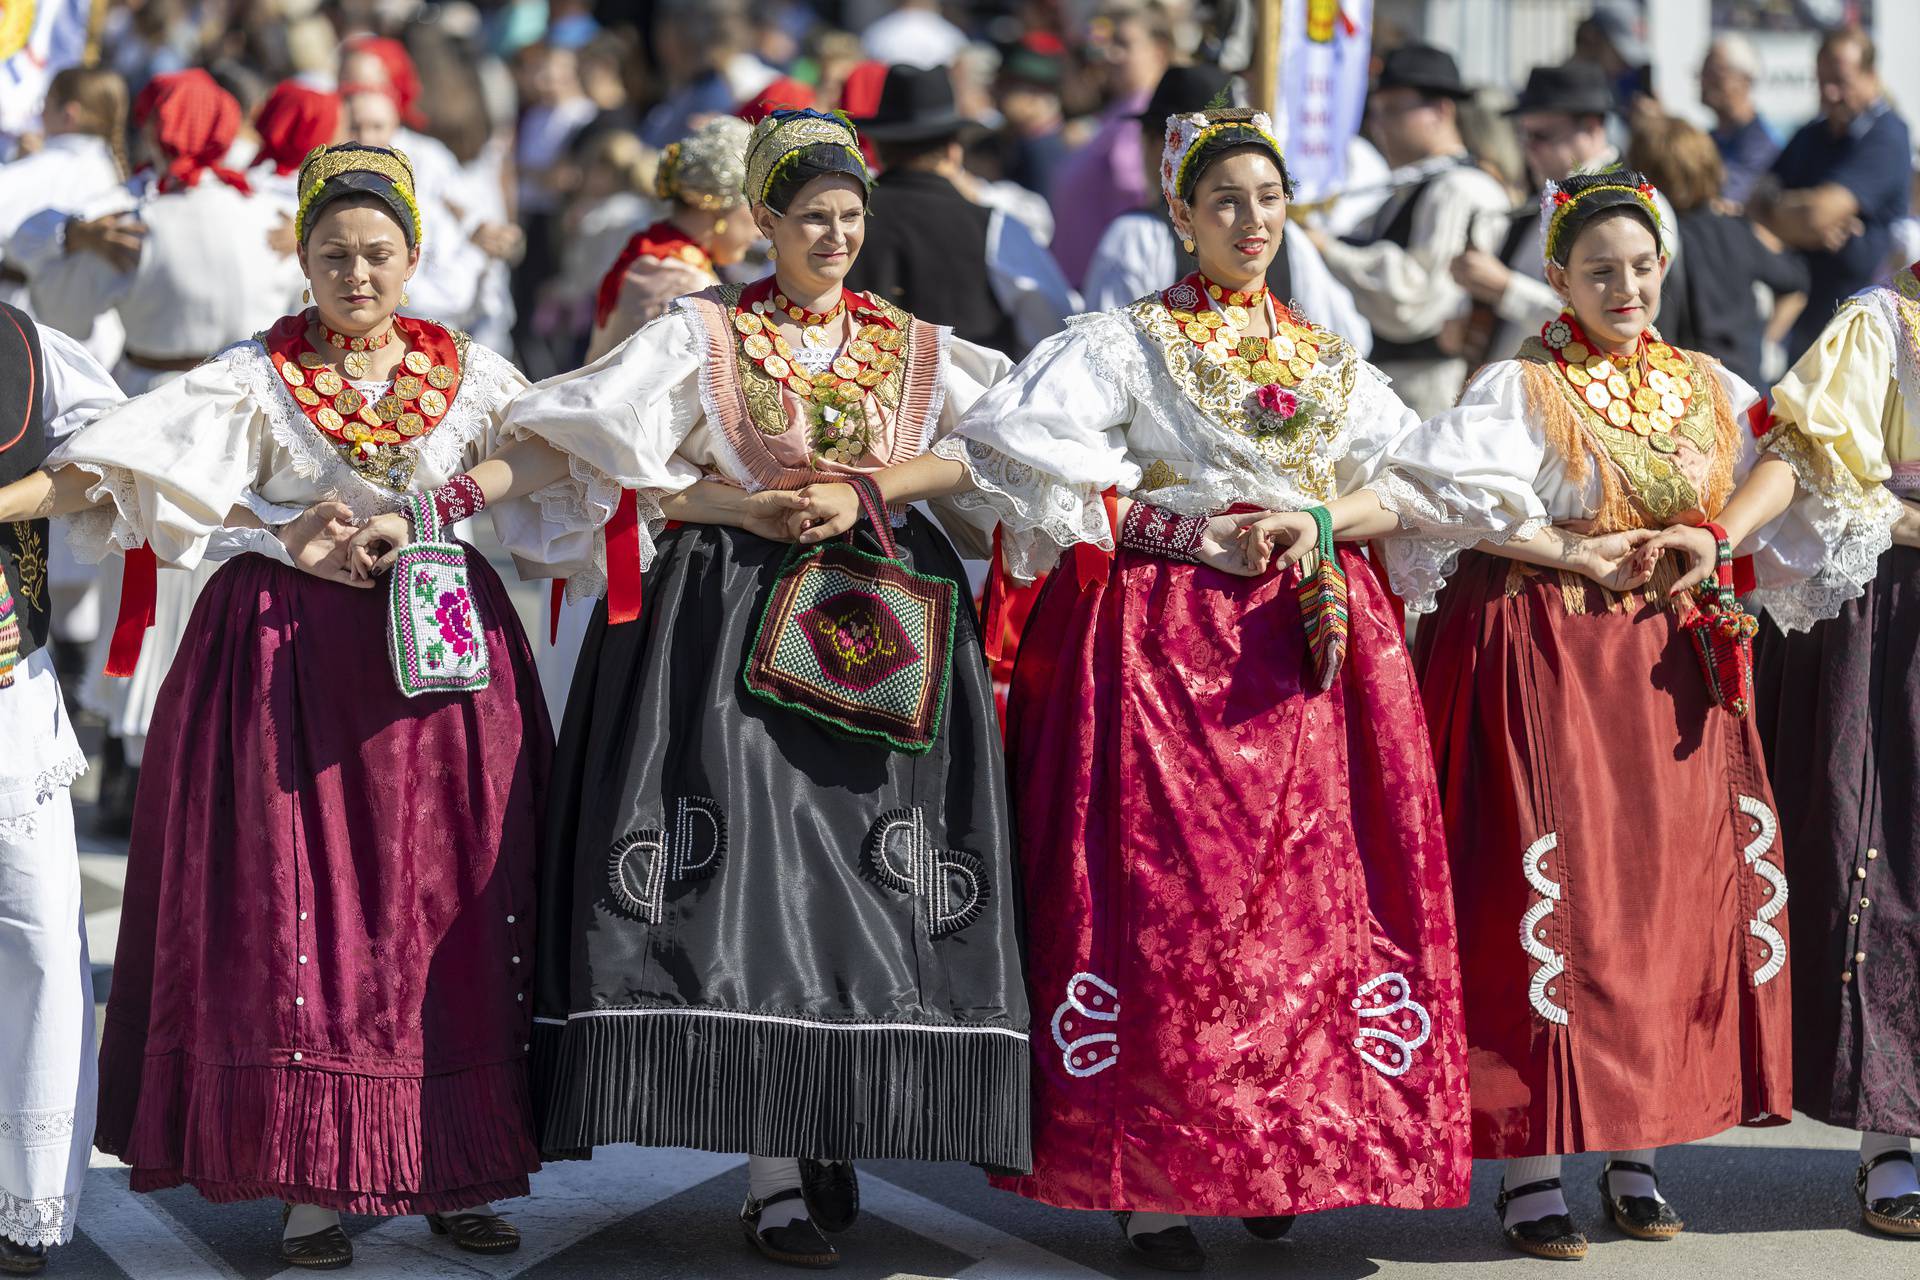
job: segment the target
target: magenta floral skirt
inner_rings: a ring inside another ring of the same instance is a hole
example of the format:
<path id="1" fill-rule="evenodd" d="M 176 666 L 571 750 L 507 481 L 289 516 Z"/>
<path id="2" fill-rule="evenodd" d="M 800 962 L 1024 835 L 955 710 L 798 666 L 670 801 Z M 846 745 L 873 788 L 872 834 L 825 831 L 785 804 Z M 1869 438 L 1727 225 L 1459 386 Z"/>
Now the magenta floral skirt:
<path id="1" fill-rule="evenodd" d="M 497 575 L 470 552 L 471 615 L 449 608 L 450 632 L 470 619 L 487 641 L 492 683 L 480 693 L 401 696 L 386 658 L 387 592 L 334 585 L 253 555 L 223 566 L 202 595 L 156 706 L 136 808 L 114 982 L 102 1042 L 98 1147 L 128 1162 L 135 1191 L 189 1183 L 215 1202 L 268 1196 L 374 1215 L 445 1211 L 526 1193 L 528 1173 L 538 1167 L 527 1081 L 535 849 L 551 754 L 551 734 L 526 639 Z"/>
<path id="2" fill-rule="evenodd" d="M 1029 998 L 1034 1012 L 1033 1174 L 995 1184 L 1053 1205 L 1234 1216 L 1300 1213 L 1366 1203 L 1420 1209 L 1464 1204 L 1470 1175 L 1467 1073 L 1458 953 L 1441 812 L 1419 695 L 1394 609 L 1366 560 L 1343 548 L 1350 585 L 1350 650 L 1335 688 L 1317 691 L 1292 571 L 1251 580 L 1123 551 L 1104 585 L 1080 589 L 1072 572 L 1054 574 L 1025 629 L 1013 683 L 1007 732 L 1028 929 Z"/>

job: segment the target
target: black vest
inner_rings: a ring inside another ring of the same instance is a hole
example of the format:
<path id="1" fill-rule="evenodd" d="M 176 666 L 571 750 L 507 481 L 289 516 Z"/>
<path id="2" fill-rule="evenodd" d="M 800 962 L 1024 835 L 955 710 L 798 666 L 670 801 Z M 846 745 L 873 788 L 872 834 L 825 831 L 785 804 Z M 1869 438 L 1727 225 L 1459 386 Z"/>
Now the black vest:
<path id="1" fill-rule="evenodd" d="M 45 368 L 37 333 L 32 320 L 21 311 L 0 302 L 0 487 L 29 475 L 43 463 L 50 449 L 41 408 Z M 20 634 L 20 655 L 24 658 L 47 644 L 50 609 L 48 590 L 48 523 L 45 519 L 0 525 L 0 566 L 12 595 Z"/>
<path id="2" fill-rule="evenodd" d="M 1441 173 L 1435 173 L 1421 180 L 1406 198 L 1393 207 L 1391 195 L 1388 203 L 1365 231 L 1345 238 L 1348 243 L 1363 245 L 1384 241 L 1405 249 L 1409 246 L 1417 207 L 1428 189 Z M 1440 347 L 1437 335 L 1410 341 L 1397 341 L 1385 338 L 1375 333 L 1369 358 L 1374 363 L 1408 361 L 1435 361 L 1451 358 Z M 1385 217 L 1391 208 L 1391 217 Z"/>

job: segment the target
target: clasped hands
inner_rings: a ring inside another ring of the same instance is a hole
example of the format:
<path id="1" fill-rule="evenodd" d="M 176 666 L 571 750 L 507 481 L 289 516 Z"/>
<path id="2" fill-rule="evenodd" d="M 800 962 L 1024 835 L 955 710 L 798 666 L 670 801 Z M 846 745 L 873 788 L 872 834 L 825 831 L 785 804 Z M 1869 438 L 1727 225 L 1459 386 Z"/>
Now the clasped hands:
<path id="1" fill-rule="evenodd" d="M 356 523 L 351 509 L 345 503 L 329 500 L 320 502 L 274 532 L 297 569 L 321 578 L 362 589 L 374 587 L 375 579 L 390 569 L 399 552 L 413 540 L 408 519 L 400 513 L 387 513 Z"/>

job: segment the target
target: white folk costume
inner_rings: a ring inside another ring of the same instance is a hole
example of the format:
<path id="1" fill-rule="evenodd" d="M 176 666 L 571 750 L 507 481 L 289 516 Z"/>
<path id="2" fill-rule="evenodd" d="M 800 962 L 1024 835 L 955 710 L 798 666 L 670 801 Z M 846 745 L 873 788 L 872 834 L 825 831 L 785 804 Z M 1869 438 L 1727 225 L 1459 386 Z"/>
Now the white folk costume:
<path id="1" fill-rule="evenodd" d="M 1027 1166 L 1027 1028 L 998 727 L 971 610 L 955 610 L 949 682 L 924 755 L 835 731 L 806 713 L 750 695 L 744 681 L 769 598 L 794 549 L 729 526 L 665 524 L 658 503 L 705 477 L 754 491 L 857 475 L 912 458 L 947 433 L 1007 362 L 889 306 L 848 291 L 815 337 L 850 311 L 849 343 L 790 347 L 766 319 L 782 304 L 773 282 L 720 287 L 685 298 L 599 362 L 542 384 L 514 406 L 508 429 L 541 436 L 626 494 L 578 581 L 613 580 L 586 640 L 563 727 L 543 867 L 535 1055 L 544 1142 L 551 1151 L 622 1142 L 834 1160 L 884 1157 Z M 774 169 L 866 176 L 852 131 L 839 117 L 779 111 L 760 125 L 748 150 L 748 192 L 766 200 Z M 912 674 L 914 655 L 882 617 L 871 650 L 834 622 L 830 655 L 852 684 Z M 903 567 L 951 583 L 965 583 L 959 560 L 935 526 L 914 510 L 893 521 Z"/>
<path id="2" fill-rule="evenodd" d="M 1307 512 L 1364 487 L 1418 420 L 1342 339 L 1275 304 L 1263 288 L 1242 296 L 1196 275 L 1118 310 L 1077 318 L 979 401 L 936 453 L 966 465 L 974 487 L 956 500 L 999 527 L 1002 556 L 1015 579 L 1047 570 L 1071 547 L 1027 621 L 1007 713 L 1010 774 L 1022 844 L 1030 1004 L 1052 1021 L 1034 1040 L 1034 1173 L 998 1185 L 1058 1206 L 1262 1218 L 1371 1202 L 1413 1208 L 1461 1204 L 1468 1188 L 1466 1064 L 1450 891 L 1434 779 L 1396 609 L 1358 547 L 1329 549 L 1311 580 L 1294 570 L 1238 578 L 1194 562 L 1190 549 L 1206 517 L 1233 509 Z M 1171 118 L 1163 176 L 1170 195 L 1188 196 L 1208 154 L 1254 144 L 1281 155 L 1264 114 L 1211 112 Z M 1103 492 L 1133 499 L 1117 555 Z M 1240 336 L 1252 307 L 1271 306 L 1272 338 Z"/>
<path id="3" fill-rule="evenodd" d="M 1473 1074 L 1475 1155 L 1536 1158 L 1588 1150 L 1641 1151 L 1709 1136 L 1736 1124 L 1785 1124 L 1792 1104 L 1787 899 L 1779 823 L 1745 689 L 1712 687 L 1688 630 L 1702 616 L 1694 600 L 1666 594 L 1676 572 L 1669 557 L 1646 588 L 1617 594 L 1583 577 L 1473 550 L 1558 526 L 1599 533 L 1709 522 L 1769 449 L 1795 461 L 1803 489 L 1790 508 L 1739 547 L 1770 606 L 1786 609 L 1830 591 L 1856 595 L 1885 541 L 1886 503 L 1844 502 L 1814 476 L 1790 430 L 1755 439 L 1764 415 L 1756 391 L 1709 357 L 1671 348 L 1649 329 L 1633 357 L 1606 357 L 1565 312 L 1511 358 L 1486 367 L 1454 407 L 1400 443 L 1376 491 L 1404 524 L 1433 540 L 1388 540 L 1386 562 L 1411 610 L 1437 613 L 1420 627 L 1415 651 L 1439 769 L 1457 889 Z M 1635 174 L 1578 180 L 1543 200 L 1539 243 L 1570 246 L 1584 220 L 1612 208 L 1655 219 L 1654 192 Z"/>
<path id="4" fill-rule="evenodd" d="M 365 354 L 339 334 L 320 339 L 311 313 L 287 318 L 73 436 L 54 459 L 100 477 L 93 493 L 111 504 L 75 521 L 75 537 L 128 549 L 146 542 L 162 560 L 187 566 L 230 553 L 208 587 L 158 701 L 135 815 L 114 985 L 104 1029 L 98 1146 L 128 1162 L 136 1191 L 188 1183 L 216 1202 L 268 1196 L 355 1213 L 447 1212 L 522 1193 L 537 1162 L 526 1085 L 535 847 L 552 742 L 528 647 L 498 576 L 469 550 L 466 593 L 442 596 L 439 626 L 448 646 L 481 631 L 490 659 L 490 683 L 476 691 L 403 697 L 385 660 L 388 590 L 359 590 L 295 570 L 272 533 L 221 529 L 236 504 L 275 528 L 322 499 L 339 499 L 363 520 L 469 469 L 502 446 L 505 408 L 526 384 L 502 357 L 435 323 L 400 316 L 374 346 L 401 341 L 406 355 L 387 384 L 347 383 Z M 302 173 L 303 218 L 349 195 L 382 199 L 417 242 L 410 173 L 397 153 L 349 144 L 316 154 Z M 565 515 L 587 509 L 580 486 L 568 481 L 490 510 L 502 544 L 539 562 L 585 554 L 586 524 L 567 540 Z"/>
<path id="5" fill-rule="evenodd" d="M 23 248 L 35 308 L 67 333 L 86 334 L 101 316 L 115 314 L 127 335 L 115 376 L 130 396 L 170 383 L 216 351 L 267 326 L 297 304 L 304 282 L 297 260 L 277 253 L 268 242 L 285 213 L 278 203 L 253 194 L 241 176 L 216 168 L 240 122 L 239 104 L 200 70 L 157 77 L 136 103 L 136 121 L 151 124 L 170 163 L 137 198 L 123 191 L 120 208 L 90 207 L 88 217 L 123 211 L 147 227 L 138 265 L 123 273 L 97 255 L 64 252 L 63 216 L 36 216 L 14 241 Z M 107 620 L 93 647 L 88 680 L 77 692 L 86 708 L 106 721 L 108 736 L 121 742 L 129 765 L 138 769 L 155 702 L 194 606 L 213 569 L 200 571 L 163 569 L 157 578 L 152 630 L 136 664 L 115 666 L 110 677 L 113 619 L 121 604 L 121 574 L 108 570 L 101 594 Z"/>
<path id="6" fill-rule="evenodd" d="M 73 1233 L 94 1124 L 95 1078 L 93 995 L 69 786 L 87 767 L 65 707 L 49 648 L 48 523 L 43 520 L 0 526 L 0 957 L 0 1137 L 0 1235 L 27 1248 L 65 1244 Z M 50 447 L 123 397 L 104 370 L 71 338 L 38 325 L 17 309 L 0 304 L 0 485 L 37 470 Z"/>

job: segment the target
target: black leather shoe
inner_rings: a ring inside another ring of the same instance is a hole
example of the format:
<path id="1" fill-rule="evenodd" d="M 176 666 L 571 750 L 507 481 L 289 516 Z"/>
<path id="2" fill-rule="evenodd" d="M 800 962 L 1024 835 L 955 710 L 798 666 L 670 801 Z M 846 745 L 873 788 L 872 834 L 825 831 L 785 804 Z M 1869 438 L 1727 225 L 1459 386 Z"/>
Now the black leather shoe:
<path id="1" fill-rule="evenodd" d="M 1138 1258 L 1148 1266 L 1170 1272 L 1200 1272 L 1205 1266 L 1205 1254 L 1190 1226 L 1184 1224 L 1152 1233 L 1131 1234 L 1127 1229 L 1132 1215 L 1130 1211 L 1115 1212 L 1115 1218 L 1129 1247 Z"/>
<path id="2" fill-rule="evenodd" d="M 858 1179 L 851 1161 L 824 1161 L 801 1159 L 799 1165 L 802 1191 L 813 1223 L 823 1232 L 836 1233 L 849 1229 L 857 1219 L 860 1206 Z"/>
<path id="3" fill-rule="evenodd" d="M 449 1236 L 458 1248 L 470 1252 L 488 1254 L 509 1252 L 520 1248 L 521 1239 L 517 1229 L 498 1214 L 459 1212 L 444 1214 L 426 1214 L 425 1218 L 433 1234 Z"/>
<path id="4" fill-rule="evenodd" d="M 763 1230 L 758 1227 L 759 1214 L 770 1205 L 805 1196 L 799 1187 L 782 1189 L 763 1200 L 747 1199 L 739 1216 L 745 1237 L 768 1259 L 787 1265 L 815 1269 L 832 1268 L 840 1262 L 840 1255 L 810 1219 L 799 1219 L 787 1225 Z"/>
<path id="5" fill-rule="evenodd" d="M 1668 1241 L 1684 1230 L 1685 1222 L 1667 1202 L 1650 1196 L 1615 1196 L 1610 1189 L 1609 1172 L 1616 1169 L 1645 1174 L 1658 1183 L 1658 1176 L 1650 1165 L 1622 1160 L 1608 1160 L 1603 1166 L 1598 1184 L 1601 1198 L 1614 1225 L 1626 1235 L 1641 1240 Z"/>
<path id="6" fill-rule="evenodd" d="M 1246 1217 L 1241 1219 L 1245 1227 L 1255 1238 L 1265 1241 L 1275 1241 L 1287 1236 L 1295 1222 L 1295 1215 L 1273 1215 L 1267 1216 Z"/>
<path id="7" fill-rule="evenodd" d="M 0 1273 L 11 1275 L 37 1275 L 46 1268 L 47 1252 L 44 1246 L 28 1246 L 17 1243 L 4 1236 L 0 1236 Z"/>
<path id="8" fill-rule="evenodd" d="M 1575 1228 L 1570 1215 L 1562 1213 L 1507 1226 L 1504 1209 L 1513 1200 L 1533 1193 L 1560 1190 L 1562 1184 L 1557 1177 L 1526 1184 L 1514 1189 L 1501 1188 L 1494 1210 L 1500 1219 L 1503 1236 L 1512 1248 L 1532 1256 L 1550 1260 L 1582 1260 L 1589 1246 L 1586 1237 Z"/>
<path id="9" fill-rule="evenodd" d="M 302 1236 L 282 1239 L 279 1249 L 283 1260 L 293 1266 L 314 1270 L 343 1269 L 351 1264 L 353 1256 L 351 1240 L 340 1225 L 336 1224 L 317 1232 Z M 292 1205 L 283 1206 L 283 1227 L 290 1216 Z"/>
<path id="10" fill-rule="evenodd" d="M 1882 1153 L 1859 1167 L 1856 1174 L 1856 1193 L 1861 1205 L 1863 1222 L 1872 1229 L 1884 1234 L 1905 1238 L 1920 1238 L 1920 1193 L 1909 1193 L 1898 1196 L 1867 1200 L 1866 1189 L 1868 1173 L 1882 1163 L 1897 1160 L 1914 1163 L 1910 1152 L 1896 1150 Z"/>

